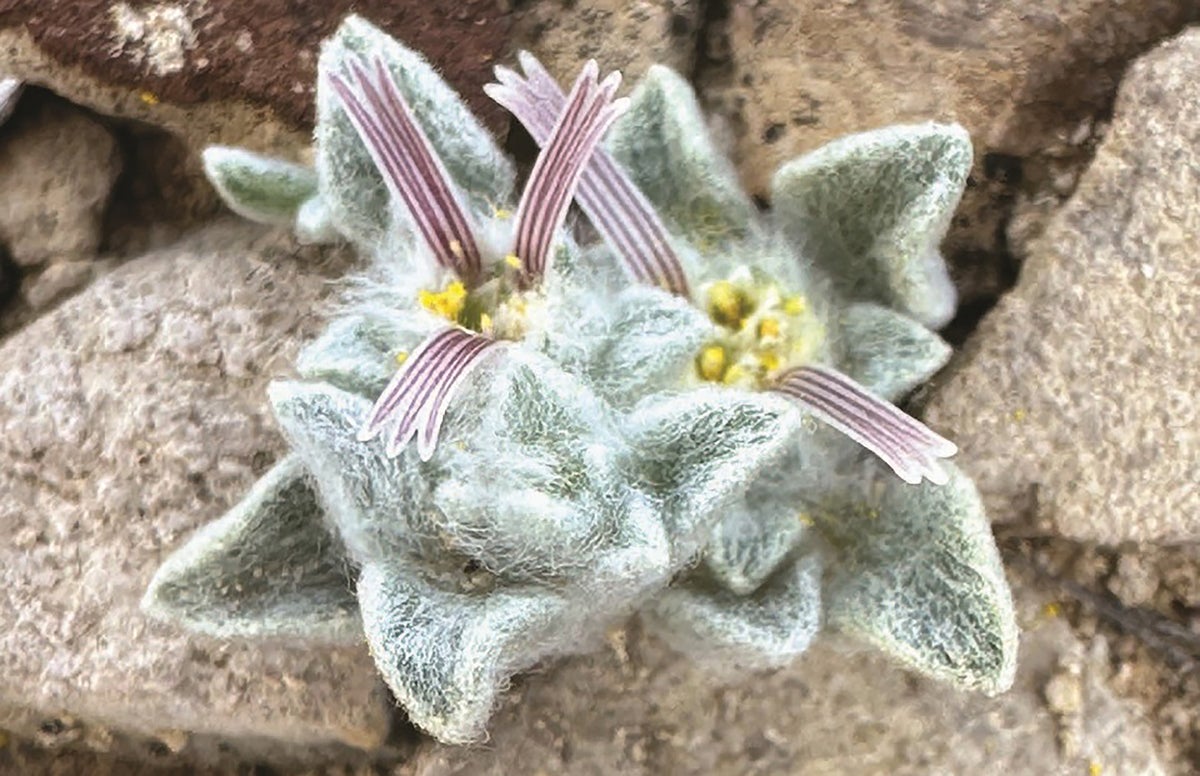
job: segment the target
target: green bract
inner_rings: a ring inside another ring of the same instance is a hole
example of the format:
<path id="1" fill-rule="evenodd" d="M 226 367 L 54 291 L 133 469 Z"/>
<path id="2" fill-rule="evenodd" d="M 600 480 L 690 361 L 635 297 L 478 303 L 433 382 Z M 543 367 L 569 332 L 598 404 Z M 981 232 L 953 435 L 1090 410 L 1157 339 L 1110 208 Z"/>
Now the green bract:
<path id="1" fill-rule="evenodd" d="M 847 139 L 784 167 L 776 180 L 777 211 L 764 221 L 704 134 L 702 116 L 685 81 L 654 67 L 627 106 L 590 64 L 566 96 L 528 55 L 523 76 L 502 68 L 488 93 L 512 110 L 544 149 L 518 202 L 512 164 L 425 60 L 353 16 L 323 48 L 319 69 L 315 172 L 234 149 L 211 149 L 204 158 L 209 176 L 235 211 L 265 223 L 290 223 L 305 240 L 351 240 L 363 253 L 367 268 L 297 362 L 298 379 L 274 383 L 269 398 L 291 450 L 228 515 L 199 532 L 158 571 L 143 602 L 148 611 L 213 636 L 344 642 L 365 638 L 382 675 L 416 724 L 448 743 L 478 740 L 506 680 L 543 659 L 592 648 L 608 627 L 637 611 L 680 650 L 750 668 L 782 665 L 802 653 L 824 624 L 865 640 L 918 671 L 968 687 L 997 692 L 1011 682 L 1016 641 L 1011 601 L 979 501 L 968 479 L 935 463 L 954 448 L 881 400 L 901 397 L 943 365 L 950 349 L 925 325 L 945 320 L 955 306 L 936 247 L 962 187 L 971 149 L 960 129 L 935 125 L 891 129 Z M 572 193 L 609 245 L 577 246 L 561 226 Z M 907 485 L 840 432 L 878 452 Z M 608 152 L 594 148 L 614 120 Z"/>

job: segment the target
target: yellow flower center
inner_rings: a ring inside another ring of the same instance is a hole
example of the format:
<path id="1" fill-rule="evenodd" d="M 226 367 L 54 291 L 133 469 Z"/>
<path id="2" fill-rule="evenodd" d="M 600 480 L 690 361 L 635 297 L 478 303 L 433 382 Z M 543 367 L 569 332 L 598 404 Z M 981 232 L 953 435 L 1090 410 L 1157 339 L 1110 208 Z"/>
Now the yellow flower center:
<path id="1" fill-rule="evenodd" d="M 772 279 L 754 276 L 747 270 L 741 270 L 729 278 L 712 283 L 701 291 L 709 317 L 718 327 L 718 335 L 700 350 L 695 359 L 696 375 L 703 381 L 762 388 L 782 370 L 815 360 L 825 345 L 826 331 L 803 295 L 786 293 Z"/>

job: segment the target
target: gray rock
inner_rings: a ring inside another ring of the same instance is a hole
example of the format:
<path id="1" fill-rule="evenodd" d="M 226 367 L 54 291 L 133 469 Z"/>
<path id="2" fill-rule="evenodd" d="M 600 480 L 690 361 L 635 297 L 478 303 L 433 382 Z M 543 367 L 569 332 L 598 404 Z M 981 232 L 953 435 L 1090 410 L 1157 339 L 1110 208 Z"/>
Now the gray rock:
<path id="1" fill-rule="evenodd" d="M 195 638 L 144 617 L 137 606 L 157 565 L 198 527 L 224 514 L 284 448 L 266 406 L 266 382 L 288 371 L 299 342 L 314 334 L 333 271 L 346 268 L 342 258 L 303 254 L 286 238 L 240 222 L 218 222 L 168 250 L 133 259 L 0 343 L 0 527 L 0 718 L 69 715 L 84 724 L 167 741 L 187 732 L 258 753 L 264 742 L 284 745 L 378 747 L 388 732 L 390 714 L 366 648 L 333 649 L 226 642 Z"/>
<path id="2" fill-rule="evenodd" d="M 569 662 L 521 683 L 493 721 L 489 746 L 478 751 L 433 747 L 417 761 L 416 776 L 445 776 L 523 773 L 586 774 L 876 774 L 894 776 L 938 774 L 1079 776 L 1093 764 L 1110 774 L 1163 774 L 1151 730 L 1104 686 L 1103 654 L 1093 654 L 1072 636 L 1066 621 L 1041 614 L 1041 596 L 1026 590 L 1018 594 L 1026 629 L 1016 684 L 1008 694 L 993 698 L 961 694 L 907 674 L 873 654 L 841 652 L 832 642 L 819 645 L 786 670 L 750 677 L 731 687 L 715 687 L 710 676 L 637 631 L 618 634 L 610 652 Z M 1046 686 L 1064 669 L 1079 677 L 1081 701 L 1067 716 L 1048 707 Z"/>
<path id="3" fill-rule="evenodd" d="M 35 266 L 54 260 L 88 259 L 95 255 L 101 241 L 102 216 L 113 186 L 123 166 L 117 143 L 108 130 L 76 108 L 61 101 L 43 98 L 24 102 L 22 110 L 6 127 L 0 142 L 0 190 L 9 193 L 0 200 L 0 235 L 18 266 Z"/>
<path id="4" fill-rule="evenodd" d="M 961 465 L 975 477 L 996 521 L 1028 517 L 1068 538 L 1106 543 L 1195 540 L 1200 533 L 1200 415 L 1195 398 L 1200 382 L 1200 129 L 1200 90 L 1192 75 L 1200 65 L 1200 31 L 1192 31 L 1164 45 L 1132 65 L 1120 91 L 1111 128 L 1073 196 L 1033 242 L 1017 287 L 985 318 L 952 375 L 945 379 L 926 413 L 926 420 L 959 443 Z"/>

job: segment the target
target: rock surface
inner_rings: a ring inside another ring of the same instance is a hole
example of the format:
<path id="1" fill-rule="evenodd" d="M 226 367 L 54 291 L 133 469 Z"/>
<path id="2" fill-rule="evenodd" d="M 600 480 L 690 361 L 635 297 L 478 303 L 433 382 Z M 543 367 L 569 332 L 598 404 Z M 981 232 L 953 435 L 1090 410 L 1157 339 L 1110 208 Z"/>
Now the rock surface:
<path id="1" fill-rule="evenodd" d="M 344 259 L 299 251 L 285 238 L 239 222 L 218 222 L 171 249 L 130 261 L 0 343 L 0 494 L 0 666 L 0 718 L 61 720 L 64 714 L 87 724 L 178 743 L 180 731 L 222 740 L 254 756 L 273 745 L 378 747 L 389 731 L 390 715 L 366 649 L 337 650 L 227 643 L 195 638 L 142 617 L 137 605 L 156 566 L 197 527 L 217 517 L 241 496 L 283 448 L 264 401 L 267 381 L 288 371 L 298 344 L 319 326 L 318 303 L 330 293 L 330 274 L 345 267 Z"/>
<path id="2" fill-rule="evenodd" d="M 693 71 L 697 46 L 696 41 L 703 21 L 700 0 L 639 0 L 633 3 L 615 0 L 576 4 L 553 0 L 538 0 L 515 12 L 513 47 L 531 50 L 566 89 L 587 59 L 595 57 L 603 71 L 620 70 L 624 75 L 626 88 L 633 86 L 651 63 L 665 64 L 686 75 Z"/>
<path id="3" fill-rule="evenodd" d="M 243 111 L 230 115 L 223 104 L 238 103 L 266 110 L 283 128 L 298 129 L 311 126 L 317 46 L 350 11 L 358 12 L 427 54 L 479 106 L 488 106 L 479 87 L 491 78 L 491 64 L 508 43 L 510 20 L 494 0 L 437 0 L 433 2 L 398 2 L 391 0 L 334 0 L 322 3 L 297 3 L 286 0 L 159 0 L 155 2 L 115 2 L 111 0 L 5 0 L 0 3 L 0 25 L 10 46 L 0 46 L 0 71 L 48 87 L 104 114 L 134 111 L 140 117 L 190 135 L 194 128 L 174 122 L 187 117 L 187 112 L 157 110 L 169 106 L 207 105 L 216 110 L 201 110 L 206 130 L 217 130 L 205 141 L 245 144 L 230 135 L 244 132 L 252 141 L 254 126 L 237 126 L 239 118 L 253 124 L 254 116 Z M 42 70 L 29 67 L 36 51 L 45 57 Z M 236 126 L 219 127 L 221 115 Z M 125 95 L 118 103 L 106 89 Z M 23 39 L 19 52 L 10 44 Z"/>
<path id="4" fill-rule="evenodd" d="M 103 216 L 111 191 L 122 168 L 122 157 L 116 142 L 109 131 L 79 109 L 63 101 L 40 95 L 22 100 L 22 108 L 0 133 L 0 190 L 10 193 L 0 201 L 0 237 L 17 265 L 27 267 L 56 262 L 94 258 L 101 241 Z"/>
<path id="5" fill-rule="evenodd" d="M 843 654 L 827 644 L 816 647 L 788 670 L 748 678 L 726 689 L 712 686 L 710 676 L 635 631 L 619 633 L 608 653 L 571 661 L 523 681 L 493 722 L 491 741 L 479 751 L 434 748 L 416 763 L 416 776 L 437 776 L 521 773 L 587 774 L 925 774 L 1082 774 L 1095 764 L 1106 774 L 1162 774 L 1148 727 L 1104 687 L 1103 655 L 1091 655 L 1071 634 L 1066 622 L 1044 615 L 1036 594 L 1020 595 L 1026 626 L 1017 683 L 1011 692 L 993 699 L 956 693 L 899 671 L 874 654 Z M 1079 697 L 1079 705 L 1050 707 L 1046 695 L 1048 685 L 1055 701 Z"/>
<path id="6" fill-rule="evenodd" d="M 735 131 L 743 178 L 755 193 L 764 193 L 771 173 L 780 162 L 842 135 L 894 123 L 952 119 L 965 125 L 983 150 L 1025 157 L 1069 138 L 1079 125 L 1107 105 L 1127 59 L 1200 15 L 1200 9 L 1186 0 L 1055 0 L 1045 3 L 954 0 L 827 4 L 803 0 L 734 0 L 726 22 L 728 39 L 709 49 L 714 60 L 701 85 L 714 109 L 728 120 Z"/>
<path id="7" fill-rule="evenodd" d="M 1124 541 L 1194 541 L 1200 534 L 1200 417 L 1195 398 L 1200 379 L 1200 164 L 1200 91 L 1191 75 L 1200 65 L 1200 31 L 1193 30 L 1162 46 L 1132 65 L 1119 93 L 1111 129 L 1071 199 L 1033 243 L 1017 287 L 985 318 L 952 374 L 944 380 L 925 415 L 929 423 L 954 437 L 962 452 L 961 463 L 976 479 L 997 521 L 1027 517 L 1068 538 L 1114 544 Z"/>

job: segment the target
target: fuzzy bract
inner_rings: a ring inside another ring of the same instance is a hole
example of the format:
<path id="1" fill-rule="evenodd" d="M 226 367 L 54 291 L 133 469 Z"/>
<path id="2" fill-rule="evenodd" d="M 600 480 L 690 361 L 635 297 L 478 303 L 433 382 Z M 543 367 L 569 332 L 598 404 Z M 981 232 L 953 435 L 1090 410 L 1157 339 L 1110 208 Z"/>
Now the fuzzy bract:
<path id="1" fill-rule="evenodd" d="M 992 693 L 1011 682 L 1015 637 L 1011 601 L 977 496 L 964 476 L 944 461 L 954 446 L 890 404 L 942 367 L 950 350 L 927 326 L 944 321 L 955 305 L 936 248 L 961 189 L 971 149 L 960 129 L 935 125 L 894 128 L 850 138 L 785 167 L 776 180 L 777 210 L 765 219 L 738 186 L 731 165 L 712 148 L 690 86 L 665 68 L 653 67 L 628 101 L 615 97 L 619 80 L 590 63 L 567 91 L 526 53 L 519 72 L 500 67 L 488 93 L 517 116 L 543 148 L 519 196 L 513 166 L 428 63 L 360 18 L 350 17 L 324 46 L 319 65 L 315 171 L 229 148 L 209 151 L 205 169 L 233 209 L 260 222 L 290 223 L 304 240 L 349 240 L 366 260 L 321 335 L 300 353 L 295 378 L 274 383 L 269 398 L 290 451 L 227 516 L 202 530 L 163 564 L 145 597 L 146 610 L 210 635 L 338 641 L 364 637 L 383 677 L 414 723 L 445 742 L 477 741 L 508 678 L 548 658 L 587 649 L 634 611 L 678 649 L 729 668 L 779 667 L 803 652 L 824 626 L 861 638 L 926 674 Z M 578 246 L 565 220 L 573 196 L 604 242 Z"/>

